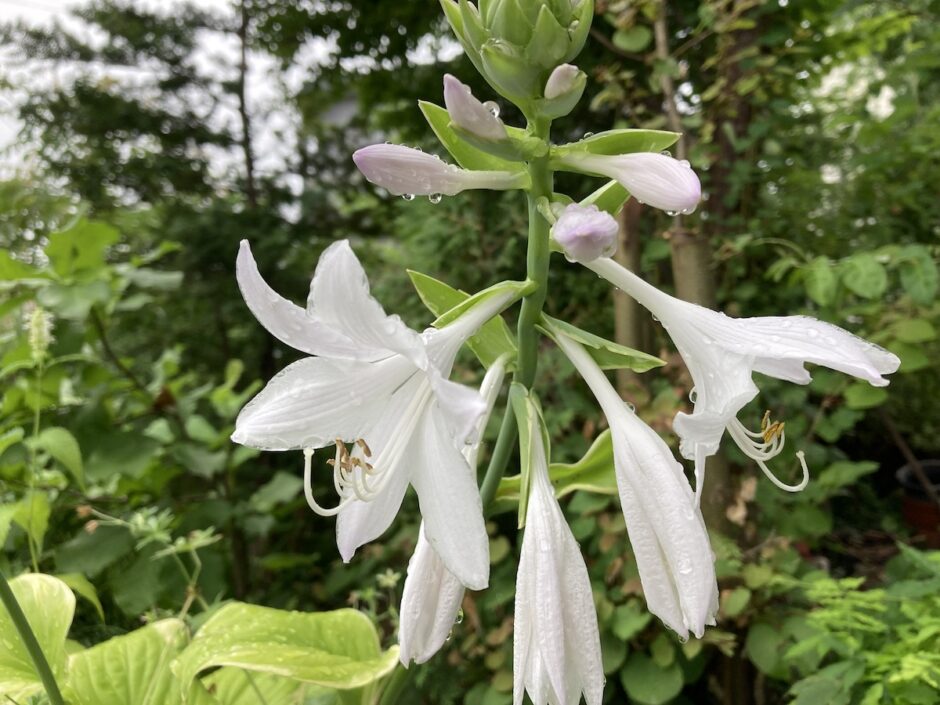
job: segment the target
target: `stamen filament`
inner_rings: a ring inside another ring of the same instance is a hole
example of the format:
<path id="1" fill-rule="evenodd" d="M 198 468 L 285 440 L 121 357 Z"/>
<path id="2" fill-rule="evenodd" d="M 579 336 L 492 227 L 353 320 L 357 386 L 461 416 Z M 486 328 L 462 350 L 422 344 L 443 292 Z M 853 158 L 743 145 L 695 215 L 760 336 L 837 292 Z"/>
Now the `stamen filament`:
<path id="1" fill-rule="evenodd" d="M 756 462 L 762 471 L 773 484 L 780 489 L 790 492 L 800 492 L 807 486 L 809 479 L 809 471 L 805 461 L 805 455 L 803 451 L 798 451 L 796 455 L 800 463 L 803 473 L 801 481 L 793 485 L 787 484 L 778 479 L 765 463 L 782 453 L 785 443 L 785 437 L 784 424 L 779 422 L 769 424 L 769 412 L 762 422 L 762 428 L 768 435 L 773 434 L 772 440 L 768 442 L 764 434 L 751 432 L 735 418 L 727 427 L 732 438 L 744 454 Z M 757 442 L 758 437 L 765 442 Z"/>

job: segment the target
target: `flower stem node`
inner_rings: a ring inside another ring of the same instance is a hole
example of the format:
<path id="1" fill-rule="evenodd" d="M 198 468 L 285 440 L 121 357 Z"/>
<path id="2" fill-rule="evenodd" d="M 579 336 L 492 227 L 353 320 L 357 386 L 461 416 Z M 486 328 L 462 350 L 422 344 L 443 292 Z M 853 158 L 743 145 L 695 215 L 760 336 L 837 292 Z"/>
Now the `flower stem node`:
<path id="1" fill-rule="evenodd" d="M 554 225 L 551 232 L 553 240 L 562 250 L 569 261 L 574 262 L 587 263 L 602 257 L 611 257 L 617 249 L 619 230 L 619 225 L 613 216 L 593 205 L 582 205 L 574 203 L 564 208 Z"/>

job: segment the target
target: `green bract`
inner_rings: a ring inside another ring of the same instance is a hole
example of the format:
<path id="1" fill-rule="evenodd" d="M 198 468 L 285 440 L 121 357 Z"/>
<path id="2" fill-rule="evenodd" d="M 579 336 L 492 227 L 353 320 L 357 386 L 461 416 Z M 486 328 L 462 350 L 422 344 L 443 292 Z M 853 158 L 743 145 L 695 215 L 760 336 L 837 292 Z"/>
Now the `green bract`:
<path id="1" fill-rule="evenodd" d="M 577 56 L 583 47 L 591 26 L 594 9 L 593 0 L 480 0 L 479 8 L 467 0 L 441 0 L 444 11 L 456 35 L 474 65 L 497 92 L 524 108 L 543 97 L 545 84 L 553 69 Z"/>

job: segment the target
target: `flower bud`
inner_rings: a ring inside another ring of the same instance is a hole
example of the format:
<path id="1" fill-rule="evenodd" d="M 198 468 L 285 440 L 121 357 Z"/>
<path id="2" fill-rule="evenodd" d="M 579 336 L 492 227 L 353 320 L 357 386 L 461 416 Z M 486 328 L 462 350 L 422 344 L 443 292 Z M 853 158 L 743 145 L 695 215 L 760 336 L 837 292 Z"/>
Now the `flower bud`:
<path id="1" fill-rule="evenodd" d="M 563 64 L 555 68 L 545 85 L 544 96 L 547 100 L 552 100 L 570 92 L 576 87 L 577 80 L 582 73 L 577 67 L 570 64 Z"/>
<path id="2" fill-rule="evenodd" d="M 399 145 L 377 144 L 357 150 L 353 156 L 354 163 L 368 180 L 396 195 L 408 196 L 419 195 L 454 195 L 468 189 L 507 190 L 526 187 L 526 174 L 498 171 L 477 171 L 465 170 L 444 162 L 437 156 L 425 153 L 420 150 Z"/>
<path id="3" fill-rule="evenodd" d="M 616 180 L 640 202 L 673 213 L 692 213 L 701 198 L 701 183 L 687 161 L 680 161 L 664 154 L 641 152 L 612 156 L 592 154 L 585 152 L 573 152 L 562 157 L 561 162 L 579 171 L 598 174 Z"/>
<path id="4" fill-rule="evenodd" d="M 594 205 L 571 204 L 565 208 L 552 229 L 552 237 L 563 250 L 567 259 L 573 262 L 587 263 L 599 258 L 612 256 L 617 248 L 619 229 L 618 223 L 609 213 L 600 210 Z"/>
<path id="5" fill-rule="evenodd" d="M 470 88 L 448 73 L 444 78 L 444 98 L 446 107 L 451 119 L 456 126 L 481 139 L 492 141 L 502 141 L 508 138 L 507 131 L 501 120 L 495 115 L 482 103 L 472 95 Z"/>
<path id="6" fill-rule="evenodd" d="M 45 358 L 49 348 L 54 339 L 52 333 L 54 322 L 52 315 L 40 306 L 34 305 L 27 310 L 24 316 L 24 323 L 27 333 L 28 343 L 33 360 L 38 362 Z"/>

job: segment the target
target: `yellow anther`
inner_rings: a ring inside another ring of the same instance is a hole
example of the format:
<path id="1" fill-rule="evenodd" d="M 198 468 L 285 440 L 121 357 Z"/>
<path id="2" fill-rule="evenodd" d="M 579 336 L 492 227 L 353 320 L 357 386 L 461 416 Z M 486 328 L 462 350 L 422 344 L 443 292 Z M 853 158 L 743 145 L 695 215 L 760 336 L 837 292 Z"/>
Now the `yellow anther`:
<path id="1" fill-rule="evenodd" d="M 372 452 L 365 440 L 360 438 L 356 440 L 356 444 L 361 448 L 366 458 L 372 457 Z"/>

